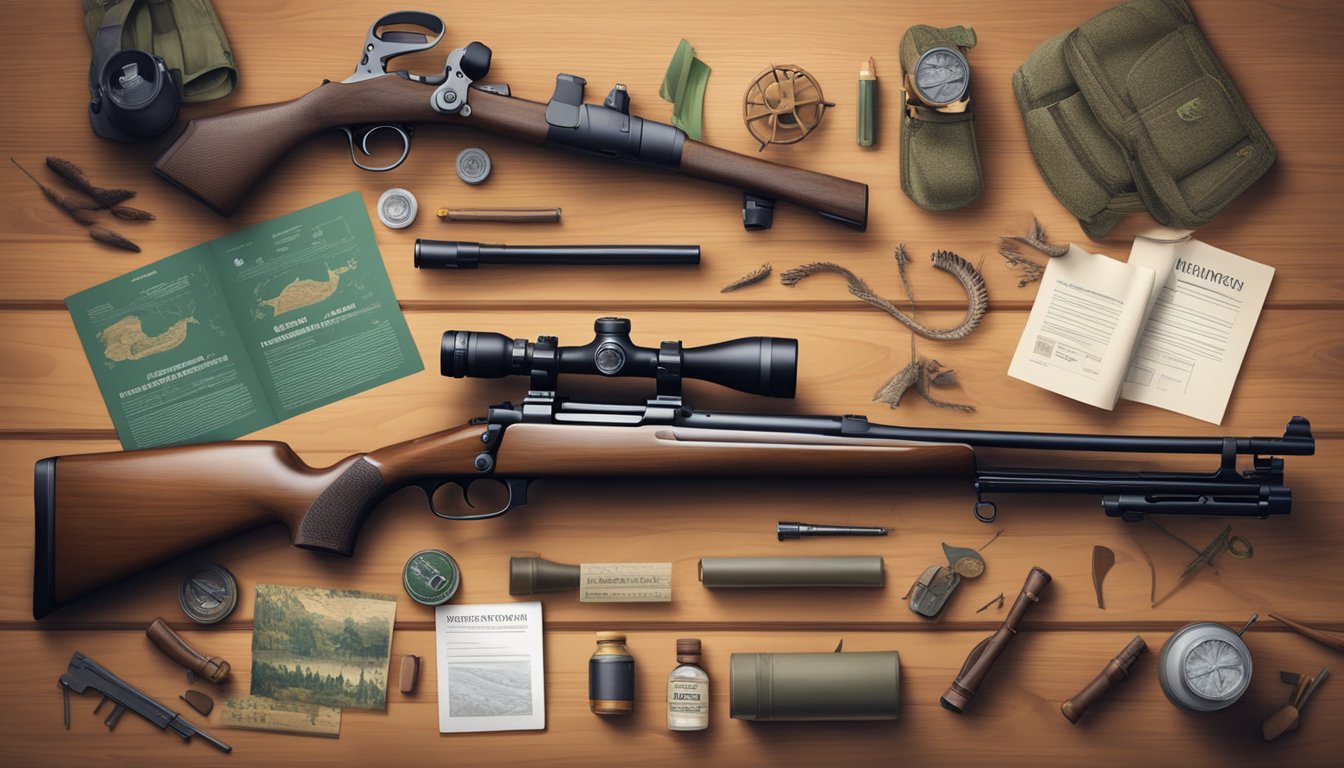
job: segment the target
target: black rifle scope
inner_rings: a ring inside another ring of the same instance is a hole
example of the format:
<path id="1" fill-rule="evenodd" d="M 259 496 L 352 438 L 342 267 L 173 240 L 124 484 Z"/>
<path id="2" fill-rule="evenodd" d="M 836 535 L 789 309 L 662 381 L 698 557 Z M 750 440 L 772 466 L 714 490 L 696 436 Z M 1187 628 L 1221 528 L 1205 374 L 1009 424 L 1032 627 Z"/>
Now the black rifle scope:
<path id="1" fill-rule="evenodd" d="M 659 348 L 638 347 L 630 340 L 631 320 L 607 316 L 595 320 L 595 338 L 583 347 L 559 347 L 557 337 L 542 336 L 534 343 L 496 333 L 449 330 L 442 335 L 441 375 L 455 377 L 499 378 L 512 375 L 531 375 L 533 390 L 554 390 L 559 373 L 593 374 L 616 377 L 650 377 L 658 380 L 658 395 L 679 396 L 682 378 L 705 380 L 748 393 L 787 398 L 794 397 L 796 385 L 797 339 L 766 337 L 742 338 L 694 348 L 682 348 L 680 341 L 664 341 Z"/>

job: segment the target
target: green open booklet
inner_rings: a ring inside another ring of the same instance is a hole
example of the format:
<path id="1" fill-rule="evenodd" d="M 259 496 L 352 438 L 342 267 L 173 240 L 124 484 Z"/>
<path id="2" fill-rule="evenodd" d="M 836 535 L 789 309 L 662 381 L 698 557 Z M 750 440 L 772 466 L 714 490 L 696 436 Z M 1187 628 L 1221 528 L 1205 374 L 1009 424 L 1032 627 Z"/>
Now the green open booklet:
<path id="1" fill-rule="evenodd" d="M 360 193 L 351 193 L 189 249 L 69 297 L 66 302 L 123 446 L 128 449 L 231 439 L 424 368 L 393 294 Z"/>

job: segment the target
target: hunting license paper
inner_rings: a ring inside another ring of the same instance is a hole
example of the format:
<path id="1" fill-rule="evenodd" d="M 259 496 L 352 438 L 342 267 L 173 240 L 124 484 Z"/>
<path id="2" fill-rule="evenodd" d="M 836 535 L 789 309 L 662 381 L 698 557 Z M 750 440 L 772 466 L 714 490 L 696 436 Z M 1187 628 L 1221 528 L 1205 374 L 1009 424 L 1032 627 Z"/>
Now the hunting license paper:
<path id="1" fill-rule="evenodd" d="M 1009 375 L 1085 403 L 1111 410 L 1120 398 L 1153 405 L 1216 424 L 1221 422 L 1274 273 L 1272 268 L 1190 238 L 1190 231 L 1162 228 L 1137 236 L 1127 264 L 1071 245 L 1066 256 L 1050 259 L 1024 332 L 1009 369 Z"/>
<path id="2" fill-rule="evenodd" d="M 438 674 L 439 729 L 443 733 L 525 730 L 544 730 L 545 724 L 544 676 L 542 632 L 542 604 L 538 602 L 478 605 L 442 605 L 436 608 L 436 658 Z"/>
<path id="3" fill-rule="evenodd" d="M 356 192 L 244 229 L 168 257 L 65 299 L 123 448 L 134 449 L 232 439 L 424 368 L 390 285 L 362 199 Z"/>

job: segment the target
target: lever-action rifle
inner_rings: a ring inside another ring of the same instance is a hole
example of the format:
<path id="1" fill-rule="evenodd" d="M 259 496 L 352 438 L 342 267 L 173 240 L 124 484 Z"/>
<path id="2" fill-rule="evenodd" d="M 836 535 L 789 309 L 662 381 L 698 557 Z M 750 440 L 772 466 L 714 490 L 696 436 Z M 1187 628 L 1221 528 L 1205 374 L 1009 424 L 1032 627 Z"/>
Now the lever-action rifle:
<path id="1" fill-rule="evenodd" d="M 435 47 L 444 32 L 443 20 L 430 13 L 405 11 L 384 15 L 370 27 L 355 73 L 339 83 L 328 82 L 293 101 L 249 108 L 191 121 L 178 139 L 154 164 L 155 171 L 220 213 L 228 216 L 271 166 L 303 139 L 325 129 L 341 129 L 349 139 L 352 161 L 364 170 L 385 171 L 399 166 L 410 150 L 410 123 L 438 122 L 473 127 L 531 144 L 559 147 L 667 170 L 732 186 L 744 190 L 743 221 L 747 229 L 769 229 L 775 199 L 789 201 L 861 231 L 867 223 L 867 185 L 858 182 L 780 165 L 702 144 L 672 126 L 630 115 L 630 96 L 622 84 L 613 88 L 602 105 L 583 103 L 584 79 L 568 74 L 558 74 L 554 94 L 547 104 L 511 97 L 508 86 L 482 83 L 490 68 L 491 50 L 477 41 L 449 53 L 443 74 L 433 76 L 386 70 L 387 62 L 394 57 Z M 360 163 L 356 148 L 369 158 L 368 138 L 379 129 L 391 130 L 403 143 L 400 157 L 390 165 L 372 166 Z M 421 28 L 433 35 L 402 29 L 383 29 L 391 26 Z"/>
<path id="2" fill-rule="evenodd" d="M 1063 493 L 1099 496 L 1105 514 L 1133 522 L 1151 514 L 1266 516 L 1290 512 L 1291 490 L 1283 484 L 1284 455 L 1311 455 L 1315 444 L 1306 418 L 1293 417 L 1282 437 L 1129 437 L 897 427 L 869 423 L 863 416 L 821 417 L 697 412 L 680 399 L 682 378 L 695 378 L 755 394 L 791 398 L 795 392 L 797 341 L 755 336 L 691 349 L 670 341 L 655 349 L 633 345 L 628 319 L 600 318 L 594 340 L 583 347 L 561 347 L 553 336 L 532 343 L 494 333 L 448 331 L 442 339 L 441 372 L 452 377 L 531 375 L 531 390 L 519 406 L 504 402 L 467 424 L 346 458 L 323 470 L 306 465 L 285 443 L 244 441 L 41 459 L 35 466 L 36 532 L 34 616 L 42 616 L 93 588 L 265 523 L 286 524 L 295 547 L 350 556 L 364 520 L 385 497 L 408 484 L 424 488 L 434 514 L 451 519 L 490 518 L 526 504 L 528 486 L 538 478 L 586 476 L 682 477 L 751 475 L 965 477 L 973 481 L 976 517 L 991 522 L 997 509 L 985 495 L 1008 493 Z M 1210 473 L 989 468 L 978 465 L 976 447 L 1032 450 L 1209 454 L 1221 456 L 1219 467 Z M 555 394 L 561 372 L 656 378 L 658 395 L 642 405 L 567 402 Z M 449 482 L 468 489 L 481 481 L 506 485 L 509 498 L 499 509 L 466 515 L 451 515 L 434 507 L 434 492 Z M 1238 455 L 1252 455 L 1252 467 L 1238 472 Z"/>

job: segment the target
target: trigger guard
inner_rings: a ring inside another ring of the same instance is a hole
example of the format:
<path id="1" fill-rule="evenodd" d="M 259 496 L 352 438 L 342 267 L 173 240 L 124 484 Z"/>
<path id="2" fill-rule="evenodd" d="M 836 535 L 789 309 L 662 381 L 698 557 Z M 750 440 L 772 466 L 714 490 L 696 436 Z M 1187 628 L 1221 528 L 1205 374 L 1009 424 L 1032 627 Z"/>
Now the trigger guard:
<path id="1" fill-rule="evenodd" d="M 409 131 L 401 126 L 386 124 L 381 124 L 369 128 L 362 133 L 358 148 L 365 157 L 372 157 L 372 153 L 368 147 L 369 138 L 379 130 L 386 129 L 392 130 L 400 136 L 403 142 L 403 148 L 400 156 L 392 163 L 382 166 L 368 166 L 360 162 L 355 152 L 356 148 L 354 137 L 354 131 L 348 127 L 341 126 L 337 129 L 346 134 L 350 148 L 352 163 L 362 170 L 373 172 L 384 172 L 392 170 L 402 165 L 409 154 L 411 139 Z"/>

